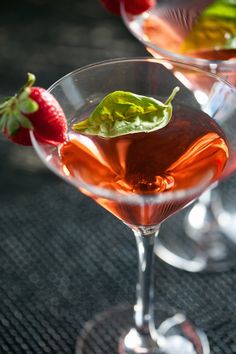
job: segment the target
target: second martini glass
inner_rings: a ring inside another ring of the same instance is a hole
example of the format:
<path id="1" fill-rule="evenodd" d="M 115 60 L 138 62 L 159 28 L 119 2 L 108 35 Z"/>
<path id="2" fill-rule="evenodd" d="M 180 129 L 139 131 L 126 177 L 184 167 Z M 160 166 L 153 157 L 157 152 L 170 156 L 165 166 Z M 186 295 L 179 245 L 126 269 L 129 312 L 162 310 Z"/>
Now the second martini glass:
<path id="1" fill-rule="evenodd" d="M 116 353 L 127 354 L 209 354 L 209 345 L 205 334 L 188 321 L 185 315 L 173 309 L 156 306 L 153 282 L 153 253 L 155 242 L 161 223 L 196 198 L 212 183 L 219 179 L 226 162 L 226 168 L 231 165 L 230 156 L 236 153 L 231 146 L 231 126 L 234 116 L 228 105 L 228 100 L 234 98 L 234 92 L 225 82 L 214 76 L 177 62 L 145 58 L 114 60 L 91 65 L 72 72 L 55 83 L 49 90 L 58 100 L 66 115 L 69 129 L 68 134 L 69 141 L 59 148 L 44 144 L 36 140 L 32 132 L 31 137 L 34 148 L 44 163 L 55 173 L 93 199 L 124 222 L 133 232 L 137 241 L 138 259 L 138 277 L 135 306 L 118 307 L 98 316 L 86 325 L 77 345 L 76 354 L 100 353 L 107 354 Z M 171 121 L 165 128 L 149 133 L 129 134 L 113 138 L 104 138 L 75 133 L 71 128 L 74 123 L 87 118 L 104 96 L 116 90 L 128 91 L 166 101 L 175 86 L 179 86 L 180 90 L 173 102 L 173 116 Z M 187 72 L 198 73 L 202 78 L 207 77 L 210 84 L 205 92 L 204 106 L 196 98 L 194 92 L 179 81 L 170 71 L 177 71 L 183 75 Z M 113 336 L 107 343 L 107 337 L 99 336 L 99 348 L 91 346 L 102 327 L 105 333 L 113 332 Z"/>
<path id="2" fill-rule="evenodd" d="M 121 11 L 124 22 L 132 33 L 147 49 L 156 58 L 162 57 L 180 61 L 189 65 L 194 65 L 200 68 L 219 75 L 232 84 L 236 86 L 236 3 L 231 1 L 220 1 L 204 0 L 200 1 L 178 0 L 167 1 L 159 0 L 153 8 L 136 17 L 126 12 L 122 4 Z M 174 266 L 189 271 L 223 271 L 235 264 L 236 246 L 236 233 L 230 226 L 235 215 L 224 209 L 222 201 L 222 193 L 219 187 L 206 191 L 185 216 L 183 232 L 176 242 L 160 236 L 156 246 L 156 253 L 161 259 Z M 202 78 L 195 74 L 186 72 L 184 77 L 177 76 L 182 81 L 190 82 L 197 96 L 204 101 L 204 94 L 202 87 L 208 88 L 207 78 Z M 236 105 L 233 100 L 230 105 Z"/>

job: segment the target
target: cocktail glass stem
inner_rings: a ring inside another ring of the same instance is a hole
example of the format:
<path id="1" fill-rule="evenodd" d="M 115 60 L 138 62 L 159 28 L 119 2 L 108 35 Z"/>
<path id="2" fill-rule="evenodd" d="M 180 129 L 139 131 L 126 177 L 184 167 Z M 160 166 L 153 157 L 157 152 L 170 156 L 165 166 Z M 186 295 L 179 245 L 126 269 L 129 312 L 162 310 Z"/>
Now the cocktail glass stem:
<path id="1" fill-rule="evenodd" d="M 154 321 L 154 297 L 153 274 L 154 247 L 156 238 L 159 232 L 159 226 L 155 226 L 154 228 L 141 228 L 133 229 L 137 244 L 138 256 L 138 278 L 136 290 L 136 303 L 134 307 L 134 326 L 122 339 L 120 353 L 148 353 L 146 354 L 157 352 L 158 348 L 157 337 Z"/>

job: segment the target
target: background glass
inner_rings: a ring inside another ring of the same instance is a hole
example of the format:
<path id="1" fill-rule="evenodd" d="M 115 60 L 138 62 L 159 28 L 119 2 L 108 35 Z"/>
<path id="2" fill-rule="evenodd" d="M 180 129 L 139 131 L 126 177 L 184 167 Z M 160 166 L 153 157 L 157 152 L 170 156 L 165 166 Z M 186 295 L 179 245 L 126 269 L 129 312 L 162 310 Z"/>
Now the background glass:
<path id="1" fill-rule="evenodd" d="M 234 218 L 234 209 L 224 203 L 223 187 L 207 191 L 196 203 L 183 218 L 182 236 L 175 242 L 160 235 L 156 248 L 156 252 L 159 257 L 173 266 L 189 271 L 223 271 L 235 264 L 236 246 L 236 234 L 229 226 Z M 236 85 L 236 49 L 211 51 L 198 51 L 186 53 L 180 50 L 184 41 L 192 30 L 202 11 L 215 2 L 213 0 L 203 1 L 174 0 L 170 2 L 165 0 L 161 0 L 156 3 L 155 7 L 138 16 L 127 13 L 121 4 L 121 12 L 125 24 L 131 32 L 146 48 L 154 57 L 159 58 L 163 57 L 180 61 L 186 64 L 195 65 L 202 69 L 218 74 L 233 85 Z M 210 42 L 210 36 L 215 37 L 217 32 L 229 37 L 229 29 L 236 32 L 235 20 L 230 20 L 231 27 L 226 26 L 227 22 L 223 16 L 220 20 L 213 18 L 210 23 L 204 25 L 209 27 L 214 25 L 212 33 L 204 33 L 201 37 L 203 42 Z M 197 91 L 203 85 L 208 86 L 206 77 L 200 84 L 198 76 L 185 73 L 185 79 L 190 81 Z M 231 17 L 236 9 L 232 4 Z"/>

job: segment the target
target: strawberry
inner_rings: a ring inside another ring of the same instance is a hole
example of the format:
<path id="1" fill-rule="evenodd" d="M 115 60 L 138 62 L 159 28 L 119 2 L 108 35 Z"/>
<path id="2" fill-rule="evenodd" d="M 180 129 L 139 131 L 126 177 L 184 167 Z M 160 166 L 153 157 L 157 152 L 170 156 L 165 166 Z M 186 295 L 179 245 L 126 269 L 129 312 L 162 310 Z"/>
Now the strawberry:
<path id="1" fill-rule="evenodd" d="M 135 15 L 141 14 L 142 13 L 155 6 L 156 2 L 156 0 L 124 0 L 125 6 L 125 10 L 129 13 Z"/>
<path id="2" fill-rule="evenodd" d="M 33 86 L 36 77 L 32 74 L 28 74 L 28 79 L 26 83 L 15 96 L 5 99 L 0 105 L 0 130 L 2 130 L 5 136 L 13 142 L 23 145 L 32 145 L 29 132 L 33 129 L 35 138 L 42 142 L 57 145 L 64 142 L 66 140 L 67 122 L 63 111 L 56 99 L 46 90 L 42 88 Z"/>
<path id="3" fill-rule="evenodd" d="M 120 0 L 101 0 L 102 5 L 109 11 L 118 16 L 120 16 Z"/>
<path id="4" fill-rule="evenodd" d="M 156 0 L 105 0 L 101 0 L 101 2 L 107 10 L 119 16 L 120 16 L 120 4 L 122 1 L 124 2 L 125 10 L 129 13 L 134 15 L 138 15 L 155 6 Z"/>

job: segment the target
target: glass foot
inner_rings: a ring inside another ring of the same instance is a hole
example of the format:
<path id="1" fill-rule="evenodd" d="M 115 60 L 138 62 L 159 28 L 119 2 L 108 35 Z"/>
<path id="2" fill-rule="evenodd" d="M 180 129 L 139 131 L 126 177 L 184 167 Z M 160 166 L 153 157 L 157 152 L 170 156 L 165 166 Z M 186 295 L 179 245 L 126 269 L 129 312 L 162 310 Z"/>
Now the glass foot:
<path id="1" fill-rule="evenodd" d="M 98 315 L 94 319 L 87 323 L 77 342 L 76 349 L 76 354 L 145 354 L 210 354 L 208 341 L 206 335 L 200 330 L 195 328 L 191 322 L 186 319 L 185 315 L 179 313 L 177 314 L 172 310 L 166 311 L 160 306 L 155 308 L 155 317 L 157 332 L 155 345 L 152 343 L 150 351 L 142 350 L 142 343 L 140 343 L 139 338 L 136 331 L 133 327 L 133 306 L 120 306 Z"/>

